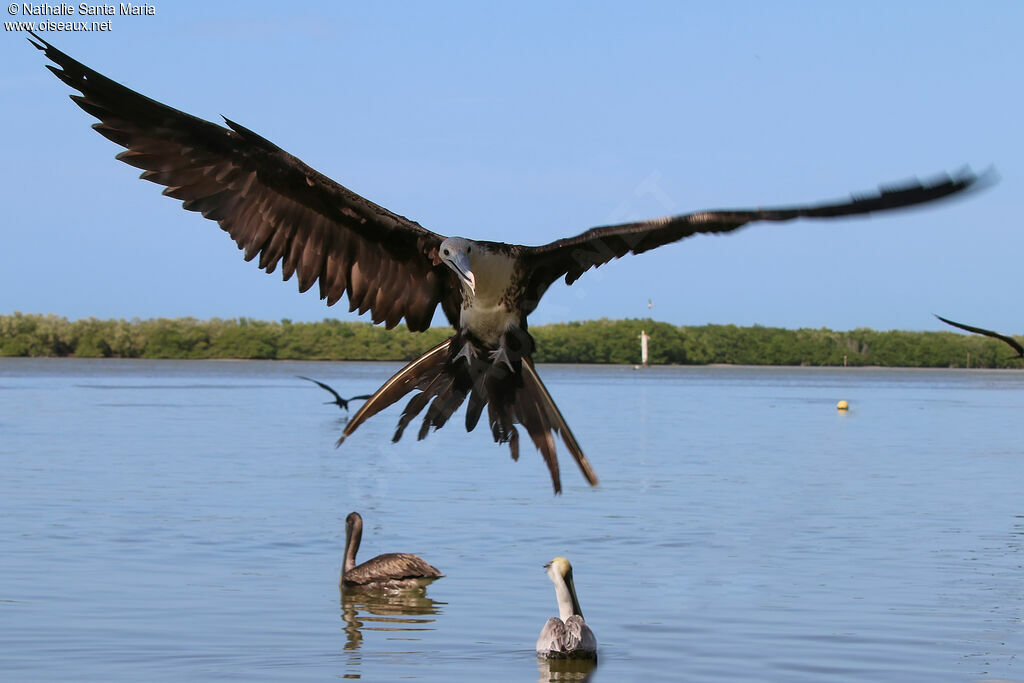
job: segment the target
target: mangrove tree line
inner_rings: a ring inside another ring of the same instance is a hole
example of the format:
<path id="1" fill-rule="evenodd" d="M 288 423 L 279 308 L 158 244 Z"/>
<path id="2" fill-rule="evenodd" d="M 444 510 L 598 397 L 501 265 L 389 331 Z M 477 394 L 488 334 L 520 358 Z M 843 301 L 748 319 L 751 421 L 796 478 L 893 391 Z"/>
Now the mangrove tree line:
<path id="1" fill-rule="evenodd" d="M 538 346 L 535 358 L 538 362 L 639 364 L 641 330 L 650 335 L 649 356 L 650 364 L 717 364 L 924 367 L 972 367 L 985 368 L 1024 367 L 1005 344 L 985 337 L 948 332 L 877 331 L 866 328 L 844 331 L 725 325 L 677 326 L 648 319 L 600 320 L 543 325 L 530 328 Z M 132 320 L 67 319 L 59 316 L 16 313 L 0 316 L 0 356 L 33 356 L 196 359 L 201 358 L 321 360 L 411 360 L 451 335 L 447 326 L 413 334 L 402 326 L 389 331 L 367 323 L 326 320 L 321 322 L 259 321 L 246 318 L 199 320 L 193 318 Z"/>

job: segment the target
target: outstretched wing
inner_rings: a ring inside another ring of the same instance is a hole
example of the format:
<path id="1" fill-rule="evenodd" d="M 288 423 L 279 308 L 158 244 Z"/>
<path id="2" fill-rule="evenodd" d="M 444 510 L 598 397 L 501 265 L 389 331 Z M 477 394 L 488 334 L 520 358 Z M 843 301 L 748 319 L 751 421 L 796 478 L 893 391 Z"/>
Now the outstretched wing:
<path id="1" fill-rule="evenodd" d="M 994 331 L 958 323 L 936 315 L 939 320 L 949 325 L 974 333 L 980 334 L 998 339 L 1004 342 L 1013 348 L 1020 357 L 1024 358 L 1024 347 L 1012 337 L 998 333 Z"/>
<path id="2" fill-rule="evenodd" d="M 523 258 L 529 264 L 532 275 L 528 290 L 536 301 L 551 283 L 564 276 L 566 284 L 571 284 L 588 270 L 630 253 L 636 254 L 701 233 L 722 233 L 732 231 L 754 221 L 786 221 L 798 218 L 834 218 L 889 210 L 921 204 L 959 193 L 974 185 L 980 178 L 966 170 L 955 176 L 944 175 L 926 182 L 915 181 L 899 187 L 882 187 L 878 193 L 861 196 L 852 195 L 850 200 L 803 206 L 739 210 L 714 210 L 591 229 L 577 236 L 558 240 L 546 245 L 523 248 Z"/>
<path id="3" fill-rule="evenodd" d="M 32 43 L 60 68 L 46 65 L 59 79 L 82 94 L 71 97 L 83 110 L 99 119 L 94 130 L 127 149 L 116 158 L 143 170 L 142 178 L 166 186 L 164 194 L 183 201 L 183 207 L 217 222 L 234 239 L 248 261 L 259 256 L 258 266 L 270 274 L 280 262 L 284 281 L 297 274 L 299 290 L 303 292 L 319 282 L 319 294 L 330 306 L 347 295 L 351 310 L 370 311 L 373 321 L 391 328 L 404 318 L 411 331 L 426 330 L 442 297 L 453 290 L 447 268 L 434 266 L 431 257 L 443 237 L 350 191 L 243 126 L 226 119 L 228 129 L 161 104 L 123 86 L 82 65 L 34 34 Z"/>

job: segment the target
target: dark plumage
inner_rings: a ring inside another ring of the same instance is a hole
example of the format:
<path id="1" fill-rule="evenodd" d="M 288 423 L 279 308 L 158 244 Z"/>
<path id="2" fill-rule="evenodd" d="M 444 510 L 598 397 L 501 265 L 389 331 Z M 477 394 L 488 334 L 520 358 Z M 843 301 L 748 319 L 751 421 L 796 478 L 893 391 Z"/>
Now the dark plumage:
<path id="1" fill-rule="evenodd" d="M 439 570 L 416 555 L 405 553 L 391 553 L 379 555 L 358 565 L 354 562 L 360 545 L 362 532 L 362 517 L 356 512 L 351 512 L 346 519 L 346 540 L 342 572 L 339 584 L 342 590 L 385 590 L 389 591 L 419 589 L 442 576 Z"/>
<path id="2" fill-rule="evenodd" d="M 952 321 L 937 315 L 934 315 L 941 321 L 949 325 L 974 333 L 991 337 L 1002 341 L 1014 349 L 1017 358 L 1024 358 L 1024 347 L 1018 342 L 1013 337 L 982 328 L 975 327 Z"/>
<path id="3" fill-rule="evenodd" d="M 371 395 L 359 395 L 346 399 L 342 397 L 331 387 L 324 383 L 308 377 L 302 376 L 295 376 L 297 377 L 312 382 L 316 384 L 330 393 L 335 397 L 335 400 L 324 403 L 335 404 L 347 412 L 349 402 L 355 400 L 362 400 L 369 399 Z"/>
<path id="4" fill-rule="evenodd" d="M 126 149 L 116 158 L 143 170 L 142 178 L 167 187 L 163 192 L 215 222 L 268 274 L 280 266 L 285 281 L 295 275 L 301 292 L 315 286 L 329 306 L 347 296 L 351 308 L 390 328 L 404 320 L 411 331 L 426 330 L 439 304 L 456 334 L 401 370 L 362 406 L 345 428 L 339 444 L 371 416 L 417 389 L 401 416 L 394 440 L 421 411 L 427 410 L 417 436 L 441 427 L 467 399 L 466 428 L 472 431 L 485 411 L 495 442 L 508 443 L 513 459 L 518 458 L 518 425 L 522 425 L 545 460 L 556 492 L 561 491 L 555 439 L 559 435 L 590 484 L 596 485 L 597 477 L 529 359 L 535 347 L 526 321 L 550 285 L 561 278 L 570 285 L 585 272 L 629 253 L 636 254 L 697 234 L 730 232 L 752 222 L 848 216 L 913 206 L 963 192 L 979 179 L 968 171 L 834 202 L 781 208 L 708 211 L 598 228 L 536 247 L 442 236 L 379 206 L 326 177 L 247 128 L 225 118 L 227 129 L 151 100 L 95 72 L 33 34 L 33 44 L 58 66 L 47 66 L 62 81 L 82 94 L 71 97 L 81 108 L 98 119 L 95 130 Z"/>

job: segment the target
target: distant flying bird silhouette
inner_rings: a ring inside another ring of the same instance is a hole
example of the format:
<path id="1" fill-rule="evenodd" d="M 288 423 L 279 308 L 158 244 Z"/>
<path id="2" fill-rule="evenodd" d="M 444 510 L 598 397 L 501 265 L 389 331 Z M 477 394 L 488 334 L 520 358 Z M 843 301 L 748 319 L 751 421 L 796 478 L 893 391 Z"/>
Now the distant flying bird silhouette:
<path id="1" fill-rule="evenodd" d="M 295 376 L 297 377 L 314 383 L 331 393 L 336 399 L 333 401 L 324 402 L 327 404 L 336 404 L 348 412 L 348 405 L 349 401 L 358 400 L 365 400 L 370 398 L 370 395 L 359 395 L 346 399 L 342 397 L 331 387 L 324 383 L 308 377 L 302 376 Z"/>
<path id="2" fill-rule="evenodd" d="M 934 314 L 938 319 L 947 324 L 970 332 L 980 334 L 1001 340 L 1013 348 L 1017 355 L 1010 358 L 1020 358 L 1024 359 L 1024 347 L 1011 336 L 1001 334 L 994 331 L 967 325 L 950 320 Z"/>
<path id="3" fill-rule="evenodd" d="M 328 178 L 254 132 L 229 119 L 221 126 L 156 102 L 90 69 L 32 33 L 33 44 L 55 63 L 47 67 L 76 93 L 72 101 L 99 121 L 93 128 L 124 149 L 116 158 L 143 171 L 141 178 L 165 186 L 164 193 L 217 224 L 268 274 L 280 265 L 285 281 L 296 275 L 301 293 L 315 286 L 329 306 L 347 297 L 349 306 L 389 329 L 404 321 L 413 333 L 427 330 L 439 305 L 455 333 L 398 371 L 351 417 L 338 443 L 349 437 L 364 421 L 417 390 L 402 412 L 393 440 L 398 442 L 407 426 L 426 410 L 417 438 L 444 426 L 463 402 L 467 403 L 465 428 L 472 432 L 484 414 L 495 442 L 508 445 L 512 459 L 519 458 L 519 425 L 523 426 L 547 465 L 555 492 L 561 489 L 555 438 L 560 437 L 591 486 L 598 484 L 596 474 L 533 365 L 534 340 L 528 331 L 528 318 L 550 287 L 560 280 L 569 286 L 590 270 L 629 254 L 639 254 L 700 234 L 723 234 L 756 222 L 838 218 L 890 211 L 949 198 L 983 182 L 969 170 L 828 202 L 776 207 L 703 211 L 596 228 L 538 246 L 447 237 L 376 204 Z M 503 220 L 501 209 L 473 218 L 477 224 Z M 167 258 L 188 259 L 166 248 Z"/>

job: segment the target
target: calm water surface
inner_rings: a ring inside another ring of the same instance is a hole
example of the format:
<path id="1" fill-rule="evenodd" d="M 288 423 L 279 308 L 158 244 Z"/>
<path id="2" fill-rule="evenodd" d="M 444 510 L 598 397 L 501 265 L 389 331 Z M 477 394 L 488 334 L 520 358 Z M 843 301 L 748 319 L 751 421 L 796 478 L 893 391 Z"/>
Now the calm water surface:
<path id="1" fill-rule="evenodd" d="M 369 420 L 340 450 L 333 447 L 345 421 L 326 393 L 294 375 L 316 376 L 345 394 L 370 393 L 398 367 L 392 364 L 44 360 L 0 359 L 0 677 L 9 680 L 327 680 L 548 680 L 532 651 L 543 620 L 557 612 L 554 591 L 541 566 L 557 554 L 573 560 L 580 602 L 602 648 L 592 680 L 965 681 L 1024 680 L 1024 493 L 1024 372 L 707 368 L 541 367 L 541 372 L 602 480 L 591 490 L 563 453 L 564 496 L 553 497 L 544 465 L 530 446 L 515 464 L 482 428 L 467 436 L 459 419 L 422 442 L 389 443 L 400 407 Z M 393 550 L 418 553 L 447 573 L 422 595 L 393 600 L 340 597 L 337 586 L 346 514 L 361 511 L 366 523 L 361 559 Z M 839 398 L 851 402 L 848 415 L 835 411 Z"/>

